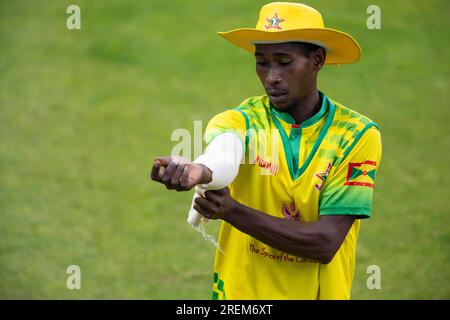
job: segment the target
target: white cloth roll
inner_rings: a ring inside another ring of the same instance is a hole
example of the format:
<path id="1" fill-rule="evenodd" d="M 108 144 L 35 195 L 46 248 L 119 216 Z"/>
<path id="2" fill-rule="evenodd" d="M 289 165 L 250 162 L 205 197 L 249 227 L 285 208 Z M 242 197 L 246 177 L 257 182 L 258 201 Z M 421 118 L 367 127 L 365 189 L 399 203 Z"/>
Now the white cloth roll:
<path id="1" fill-rule="evenodd" d="M 207 234 L 203 227 L 202 223 L 207 223 L 209 220 L 200 214 L 193 208 L 195 199 L 201 195 L 204 195 L 204 190 L 216 190 L 221 189 L 227 186 L 234 180 L 238 173 L 240 164 L 244 153 L 244 146 L 240 139 L 233 133 L 223 133 L 212 140 L 206 149 L 204 154 L 197 158 L 194 163 L 202 164 L 212 171 L 212 181 L 207 184 L 200 185 L 196 187 L 196 191 L 193 197 L 187 220 L 190 225 L 202 234 L 205 239 L 213 243 L 217 249 L 223 252 L 214 237 Z"/>

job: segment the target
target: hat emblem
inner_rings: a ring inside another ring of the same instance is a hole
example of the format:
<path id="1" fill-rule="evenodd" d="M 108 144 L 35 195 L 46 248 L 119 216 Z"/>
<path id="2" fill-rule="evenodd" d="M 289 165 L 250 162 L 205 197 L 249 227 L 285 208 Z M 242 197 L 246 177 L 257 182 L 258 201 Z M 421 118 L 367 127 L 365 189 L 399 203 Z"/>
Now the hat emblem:
<path id="1" fill-rule="evenodd" d="M 269 18 L 266 18 L 266 21 L 270 24 L 266 24 L 265 27 L 267 29 L 273 29 L 282 30 L 282 28 L 280 25 L 281 22 L 285 21 L 285 19 L 278 18 L 278 14 L 276 12 L 273 17 Z"/>
<path id="2" fill-rule="evenodd" d="M 276 43 L 278 44 L 292 42 L 311 43 L 326 49 L 326 57 L 325 64 L 337 64 L 352 63 L 358 61 L 361 55 L 361 48 L 355 39 L 347 33 L 326 27 L 321 14 L 315 9 L 311 7 L 300 3 L 280 2 L 273 2 L 262 6 L 260 10 L 255 28 L 240 28 L 224 32 L 218 32 L 221 36 L 233 44 L 253 54 L 255 53 L 256 45 Z"/>

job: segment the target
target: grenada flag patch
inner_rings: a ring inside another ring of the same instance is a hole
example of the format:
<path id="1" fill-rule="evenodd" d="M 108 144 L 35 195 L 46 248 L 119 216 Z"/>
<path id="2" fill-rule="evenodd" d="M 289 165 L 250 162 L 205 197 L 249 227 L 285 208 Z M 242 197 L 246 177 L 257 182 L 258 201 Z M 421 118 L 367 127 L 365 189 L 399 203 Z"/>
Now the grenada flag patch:
<path id="1" fill-rule="evenodd" d="M 349 186 L 361 186 L 373 188 L 374 186 L 374 182 L 376 170 L 376 161 L 367 160 L 359 163 L 349 163 L 347 175 L 344 185 Z"/>

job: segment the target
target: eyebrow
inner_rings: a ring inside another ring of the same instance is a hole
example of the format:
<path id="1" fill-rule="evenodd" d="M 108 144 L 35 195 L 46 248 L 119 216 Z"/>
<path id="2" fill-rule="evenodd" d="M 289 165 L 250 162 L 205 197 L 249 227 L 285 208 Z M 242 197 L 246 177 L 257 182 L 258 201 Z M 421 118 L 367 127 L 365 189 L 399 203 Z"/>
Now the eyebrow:
<path id="1" fill-rule="evenodd" d="M 276 52 L 272 55 L 277 56 L 288 56 L 294 54 L 292 53 L 280 52 Z M 264 56 L 264 54 L 259 52 L 255 52 L 255 57 L 258 56 Z"/>

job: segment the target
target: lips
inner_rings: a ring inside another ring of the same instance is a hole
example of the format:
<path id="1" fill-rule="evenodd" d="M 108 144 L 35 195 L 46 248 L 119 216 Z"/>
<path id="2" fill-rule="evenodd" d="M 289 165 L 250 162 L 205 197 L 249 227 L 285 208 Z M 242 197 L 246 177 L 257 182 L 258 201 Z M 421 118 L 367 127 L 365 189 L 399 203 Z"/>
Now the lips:
<path id="1" fill-rule="evenodd" d="M 270 98 L 273 102 L 280 102 L 286 98 L 287 94 L 287 92 L 282 90 L 268 90 L 266 91 Z"/>

